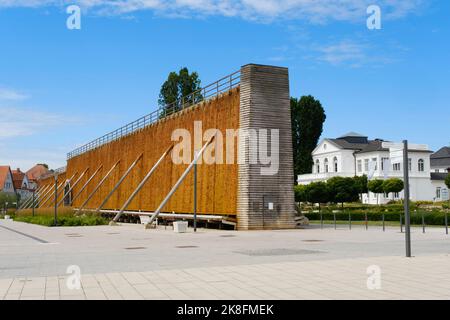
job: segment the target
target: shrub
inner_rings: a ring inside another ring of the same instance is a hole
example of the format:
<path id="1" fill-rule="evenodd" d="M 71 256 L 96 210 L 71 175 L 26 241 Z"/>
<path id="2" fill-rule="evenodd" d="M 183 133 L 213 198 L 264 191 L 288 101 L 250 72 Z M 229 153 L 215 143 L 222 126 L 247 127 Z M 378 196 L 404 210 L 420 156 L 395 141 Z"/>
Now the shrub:
<path id="1" fill-rule="evenodd" d="M 307 200 L 307 186 L 305 185 L 297 185 L 294 187 L 295 201 L 298 202 L 306 202 Z"/>
<path id="2" fill-rule="evenodd" d="M 315 203 L 326 203 L 330 202 L 330 192 L 327 183 L 323 182 L 315 182 L 306 186 L 306 197 L 308 202 Z"/>
<path id="3" fill-rule="evenodd" d="M 58 217 L 57 222 L 57 226 L 85 226 L 104 225 L 108 224 L 108 220 L 100 216 L 81 216 L 75 217 Z M 47 216 L 37 216 L 31 217 L 29 216 L 25 217 L 16 217 L 15 220 L 17 221 L 41 225 L 50 227 L 54 225 L 54 218 Z"/>
<path id="4" fill-rule="evenodd" d="M 368 211 L 356 210 L 350 212 L 353 221 L 364 221 L 366 213 L 369 221 L 382 221 L 383 212 L 385 217 L 385 221 L 400 221 L 400 215 L 402 216 L 404 222 L 404 212 L 400 211 L 384 211 L 386 212 L 378 211 Z M 415 211 L 411 213 L 411 224 L 419 225 L 422 224 L 422 213 L 424 216 L 425 224 L 430 225 L 445 225 L 445 213 L 438 211 Z M 334 214 L 330 211 L 325 211 L 321 214 L 324 220 L 333 220 L 335 214 L 338 221 L 348 221 L 349 217 L 349 212 L 339 212 Z M 305 213 L 305 216 L 310 220 L 320 220 L 320 213 L 309 212 L 311 213 Z"/>
<path id="5" fill-rule="evenodd" d="M 353 178 L 335 177 L 328 180 L 329 191 L 330 193 L 330 201 L 337 203 L 354 202 L 359 200 L 359 195 L 358 191 L 359 191 L 354 179 Z"/>
<path id="6" fill-rule="evenodd" d="M 384 193 L 388 194 L 393 193 L 397 193 L 401 192 L 404 188 L 404 184 L 403 180 L 396 178 L 392 178 L 390 179 L 384 180 L 382 183 L 382 189 Z"/>

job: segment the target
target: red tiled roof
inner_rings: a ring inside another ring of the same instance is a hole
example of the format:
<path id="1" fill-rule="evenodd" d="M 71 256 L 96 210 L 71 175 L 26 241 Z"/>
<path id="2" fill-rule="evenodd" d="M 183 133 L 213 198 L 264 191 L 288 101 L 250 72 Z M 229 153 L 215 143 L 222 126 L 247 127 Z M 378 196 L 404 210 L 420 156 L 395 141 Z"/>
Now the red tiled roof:
<path id="1" fill-rule="evenodd" d="M 12 177 L 15 190 L 23 188 L 22 187 L 22 185 L 25 175 L 26 174 L 19 169 L 15 170 L 12 170 Z"/>
<path id="2" fill-rule="evenodd" d="M 29 180 L 36 180 L 43 175 L 47 174 L 49 170 L 45 167 L 42 165 L 36 165 L 27 171 L 26 174 Z"/>

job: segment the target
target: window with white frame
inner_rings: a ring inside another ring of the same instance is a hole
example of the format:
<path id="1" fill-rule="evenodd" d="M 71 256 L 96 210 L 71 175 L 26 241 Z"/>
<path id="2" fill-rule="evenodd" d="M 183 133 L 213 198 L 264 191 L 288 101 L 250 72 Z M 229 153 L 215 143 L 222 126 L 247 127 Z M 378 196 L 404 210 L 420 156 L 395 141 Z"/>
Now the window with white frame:
<path id="1" fill-rule="evenodd" d="M 425 164 L 423 159 L 419 159 L 418 164 L 418 171 L 420 172 L 424 172 L 425 170 Z"/>
<path id="2" fill-rule="evenodd" d="M 412 170 L 412 160 L 410 157 L 408 160 L 408 166 L 410 173 Z"/>
<path id="3" fill-rule="evenodd" d="M 328 173 L 329 171 L 329 163 L 327 158 L 325 158 L 324 163 L 325 172 Z"/>
<path id="4" fill-rule="evenodd" d="M 394 163 L 393 166 L 393 171 L 401 171 L 401 164 L 399 163 Z"/>
<path id="5" fill-rule="evenodd" d="M 358 160 L 357 163 L 357 168 L 358 172 L 362 172 L 362 160 Z"/>
<path id="6" fill-rule="evenodd" d="M 334 157 L 333 162 L 334 172 L 336 172 L 337 174 L 338 170 L 338 161 L 337 157 Z"/>
<path id="7" fill-rule="evenodd" d="M 375 172 L 376 171 L 378 170 L 378 159 L 376 158 L 372 158 L 372 162 L 374 163 L 374 168 L 373 166 Z"/>
<path id="8" fill-rule="evenodd" d="M 436 199 L 441 199 L 441 189 L 442 191 L 441 187 L 437 187 L 436 192 Z"/>
<path id="9" fill-rule="evenodd" d="M 320 161 L 318 160 L 316 160 L 316 173 L 320 173 Z"/>
<path id="10" fill-rule="evenodd" d="M 364 162 L 364 168 L 365 172 L 368 172 L 369 170 L 369 159 L 365 159 Z"/>
<path id="11" fill-rule="evenodd" d="M 381 160 L 381 170 L 383 171 L 385 170 L 385 166 L 388 166 L 389 160 L 389 158 L 383 157 Z"/>

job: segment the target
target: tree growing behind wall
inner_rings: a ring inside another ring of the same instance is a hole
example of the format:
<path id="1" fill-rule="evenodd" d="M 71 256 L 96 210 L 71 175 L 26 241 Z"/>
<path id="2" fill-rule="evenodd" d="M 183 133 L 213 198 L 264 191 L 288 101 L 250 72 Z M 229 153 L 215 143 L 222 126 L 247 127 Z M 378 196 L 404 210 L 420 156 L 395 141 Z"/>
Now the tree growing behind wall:
<path id="1" fill-rule="evenodd" d="M 292 132 L 293 150 L 294 168 L 295 182 L 297 182 L 297 176 L 300 174 L 306 174 L 312 172 L 313 161 L 311 153 L 317 146 L 320 137 L 323 131 L 323 125 L 326 119 L 326 115 L 320 101 L 309 95 L 301 97 L 300 100 L 291 97 L 291 110 Z"/>
<path id="2" fill-rule="evenodd" d="M 445 182 L 446 186 L 450 189 L 450 174 L 446 177 Z"/>
<path id="3" fill-rule="evenodd" d="M 200 93 L 193 95 L 190 94 L 200 89 L 201 81 L 197 72 L 189 72 L 188 68 L 184 67 L 177 72 L 170 72 L 167 79 L 163 84 L 161 88 L 158 103 L 163 112 L 162 116 L 178 111 L 184 106 L 199 102 L 202 98 Z"/>
<path id="4" fill-rule="evenodd" d="M 390 179 L 384 180 L 382 185 L 383 191 L 384 193 L 388 194 L 392 193 L 392 200 L 394 200 L 394 194 L 403 191 L 404 187 L 404 183 L 403 180 L 396 178 L 392 178 Z"/>
<path id="5" fill-rule="evenodd" d="M 373 193 L 376 194 L 377 198 L 377 204 L 379 204 L 379 195 L 383 193 L 384 191 L 383 184 L 383 180 L 375 179 L 368 182 L 368 190 Z"/>

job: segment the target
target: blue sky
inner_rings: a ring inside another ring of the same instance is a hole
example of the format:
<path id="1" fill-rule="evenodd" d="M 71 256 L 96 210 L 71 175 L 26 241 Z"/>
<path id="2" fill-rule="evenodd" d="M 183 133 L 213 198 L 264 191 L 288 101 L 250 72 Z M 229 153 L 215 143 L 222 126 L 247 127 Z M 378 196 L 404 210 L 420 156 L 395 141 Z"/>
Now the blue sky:
<path id="1" fill-rule="evenodd" d="M 415 143 L 425 143 L 435 150 L 450 143 L 450 40 L 450 1 L 402 0 L 352 0 L 344 1 L 266 0 L 181 0 L 175 1 L 153 0 L 85 0 L 81 1 L 49 0 L 0 0 L 0 163 L 27 169 L 35 163 L 44 162 L 55 168 L 65 165 L 66 152 L 156 109 L 159 88 L 169 72 L 185 66 L 198 72 L 205 85 L 240 68 L 243 64 L 256 63 L 286 66 L 290 71 L 291 95 L 296 97 L 311 94 L 321 101 L 327 113 L 324 136 L 335 137 L 350 131 L 364 133 L 370 137 L 397 140 L 407 139 Z M 82 7 L 81 30 L 67 30 L 65 8 L 74 2 Z M 382 30 L 369 30 L 366 26 L 368 4 L 378 4 L 382 11 Z"/>

